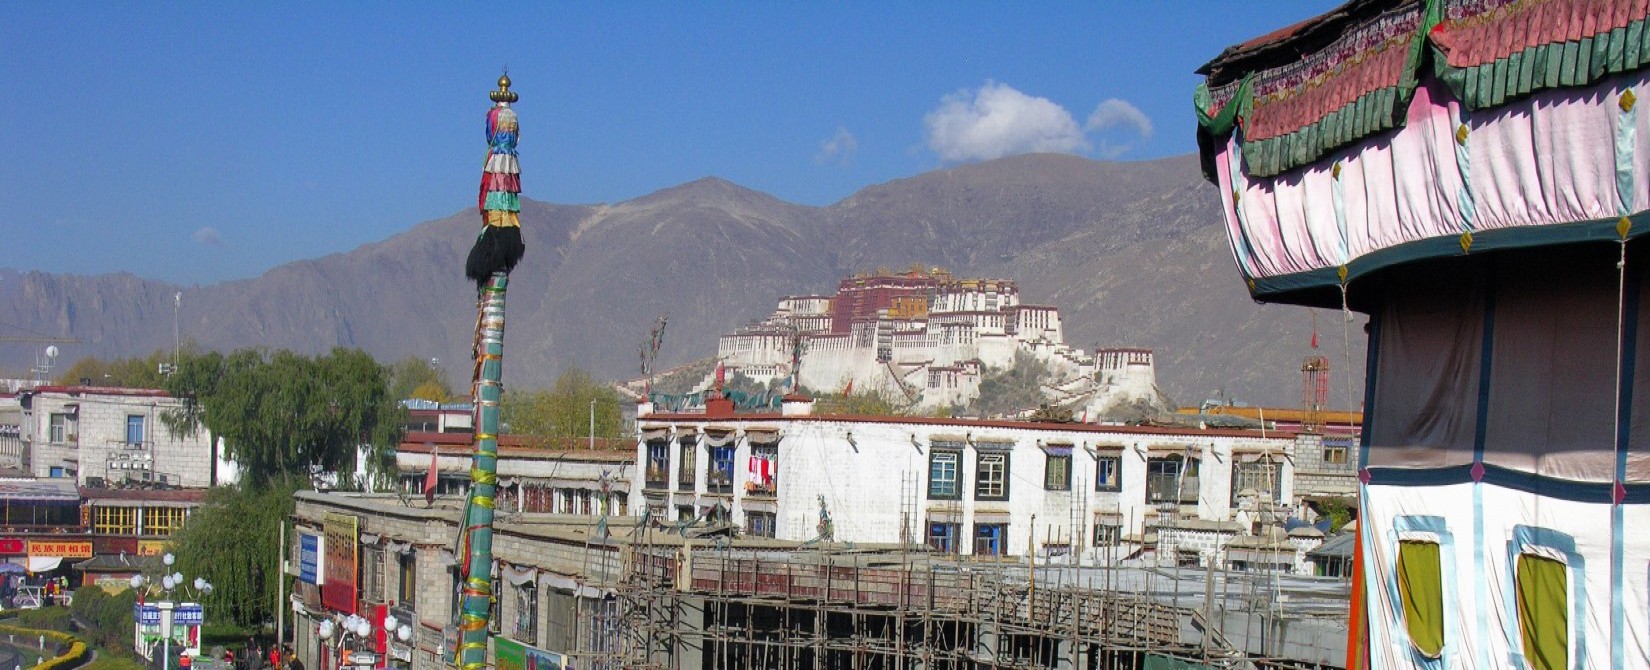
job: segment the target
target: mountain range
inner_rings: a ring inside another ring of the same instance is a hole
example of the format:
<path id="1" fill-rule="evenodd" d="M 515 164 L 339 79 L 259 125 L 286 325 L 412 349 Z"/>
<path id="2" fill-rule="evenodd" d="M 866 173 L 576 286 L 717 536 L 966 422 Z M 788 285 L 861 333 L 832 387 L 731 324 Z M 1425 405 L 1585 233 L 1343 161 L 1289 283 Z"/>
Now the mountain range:
<path id="1" fill-rule="evenodd" d="M 716 178 L 705 178 L 615 204 L 562 205 L 524 199 L 521 219 L 528 255 L 511 276 L 504 380 L 513 387 L 546 387 L 571 365 L 614 380 L 638 375 L 638 348 L 656 317 L 669 314 L 659 365 L 664 368 L 714 354 L 718 335 L 768 314 L 783 294 L 830 294 L 840 278 L 876 268 L 943 267 L 958 275 L 1013 279 L 1024 302 L 1060 307 L 1068 343 L 1084 348 L 1125 346 L 1154 348 L 1160 387 L 1182 405 L 1218 396 L 1272 406 L 1299 406 L 1301 360 L 1310 350 L 1315 317 L 1305 308 L 1260 305 L 1249 299 L 1231 258 L 1214 187 L 1202 179 L 1194 155 L 1139 162 L 1101 162 L 1068 155 L 1032 154 L 942 169 L 866 188 L 828 207 L 801 206 Z M 81 344 L 62 346 L 64 358 L 136 356 L 173 345 L 173 293 L 187 290 L 178 326 L 183 337 L 217 350 L 258 345 L 315 353 L 338 345 L 360 347 L 387 362 L 408 356 L 438 358 L 457 389 L 468 382 L 475 313 L 474 286 L 462 277 L 463 259 L 479 225 L 473 211 L 466 210 L 343 253 L 284 264 L 253 278 L 189 288 L 127 274 L 73 275 L 0 268 L 0 321 L 26 330 L 78 338 Z M 1344 408 L 1362 398 L 1362 319 L 1347 324 L 1337 312 L 1318 313 L 1320 352 L 1332 361 L 1331 405 Z M 35 346 L 0 344 L 0 366 L 13 377 L 33 364 Z"/>

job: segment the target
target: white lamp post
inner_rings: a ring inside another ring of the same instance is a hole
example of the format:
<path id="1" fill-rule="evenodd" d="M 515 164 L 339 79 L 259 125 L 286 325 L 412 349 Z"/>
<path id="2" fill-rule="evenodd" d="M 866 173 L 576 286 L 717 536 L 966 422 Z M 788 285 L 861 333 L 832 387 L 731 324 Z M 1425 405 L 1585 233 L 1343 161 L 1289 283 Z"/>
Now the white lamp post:
<path id="1" fill-rule="evenodd" d="M 186 583 L 180 571 L 162 575 L 159 584 L 166 598 L 154 604 L 160 613 L 160 625 L 163 642 L 162 670 L 170 670 L 170 642 L 174 625 L 176 603 L 173 599 L 173 590 L 181 587 Z M 140 574 L 132 576 L 129 583 L 134 590 L 141 589 L 154 583 L 151 578 Z M 193 582 L 196 592 L 205 595 L 212 593 L 213 587 L 206 579 L 197 577 Z M 167 553 L 161 558 L 166 569 L 170 569 L 175 563 L 175 555 Z"/>
<path id="2" fill-rule="evenodd" d="M 370 639 L 375 629 L 374 622 L 367 618 L 352 614 L 345 617 L 338 617 L 322 620 L 317 626 L 317 635 L 323 640 L 332 640 L 336 634 L 337 668 L 341 669 L 346 666 L 349 659 L 347 653 L 352 635 L 358 645 L 361 641 Z M 410 626 L 389 614 L 380 624 L 387 635 L 392 635 L 403 643 L 410 640 L 413 632 Z"/>

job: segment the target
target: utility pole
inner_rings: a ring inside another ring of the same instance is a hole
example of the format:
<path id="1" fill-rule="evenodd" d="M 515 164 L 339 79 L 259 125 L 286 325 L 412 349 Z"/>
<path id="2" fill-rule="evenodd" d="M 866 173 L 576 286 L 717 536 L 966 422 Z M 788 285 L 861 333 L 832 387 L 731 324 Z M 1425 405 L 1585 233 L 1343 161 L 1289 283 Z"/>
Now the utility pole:
<path id="1" fill-rule="evenodd" d="M 275 611 L 277 615 L 277 636 L 276 643 L 278 647 L 284 643 L 284 614 L 285 602 L 284 585 L 286 554 L 287 550 L 286 543 L 286 522 L 284 518 L 280 523 L 279 534 L 279 548 L 276 563 L 277 595 L 275 606 Z"/>
<path id="2" fill-rule="evenodd" d="M 181 308 L 181 291 L 175 293 L 174 298 L 175 305 L 174 312 L 174 355 L 172 361 L 174 371 L 177 366 L 181 344 L 180 314 Z"/>
<path id="3" fill-rule="evenodd" d="M 589 419 L 589 438 L 588 449 L 593 451 L 594 447 L 594 412 L 596 403 L 596 399 L 592 398 L 590 402 Z"/>

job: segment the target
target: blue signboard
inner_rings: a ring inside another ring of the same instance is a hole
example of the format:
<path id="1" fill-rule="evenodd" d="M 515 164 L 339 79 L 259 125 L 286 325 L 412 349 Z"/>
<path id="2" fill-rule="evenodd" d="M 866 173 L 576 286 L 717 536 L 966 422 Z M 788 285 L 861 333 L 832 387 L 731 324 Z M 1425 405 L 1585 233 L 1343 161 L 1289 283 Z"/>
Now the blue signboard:
<path id="1" fill-rule="evenodd" d="M 300 581 L 311 584 L 320 584 L 319 577 L 322 573 L 320 567 L 321 563 L 321 538 L 317 535 L 305 533 L 300 533 L 299 577 Z"/>
<path id="2" fill-rule="evenodd" d="M 173 623 L 178 626 L 191 625 L 204 625 L 204 610 L 202 605 L 197 603 L 178 603 L 173 610 Z M 159 626 L 161 622 L 161 610 L 156 604 L 134 604 L 134 615 L 139 625 L 150 626 Z"/>

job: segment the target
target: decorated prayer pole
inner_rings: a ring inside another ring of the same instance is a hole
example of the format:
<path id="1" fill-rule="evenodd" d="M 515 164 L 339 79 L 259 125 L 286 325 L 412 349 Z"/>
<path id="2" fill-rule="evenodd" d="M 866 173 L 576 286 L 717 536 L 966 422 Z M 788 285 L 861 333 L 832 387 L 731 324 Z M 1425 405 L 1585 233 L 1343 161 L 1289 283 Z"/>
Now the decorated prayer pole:
<path id="1" fill-rule="evenodd" d="M 524 253 L 519 224 L 520 179 L 516 153 L 518 130 L 516 115 L 509 105 L 517 100 L 507 75 L 499 77 L 497 90 L 489 94 L 494 104 L 487 114 L 488 154 L 482 178 L 478 203 L 484 226 L 466 262 L 466 275 L 478 285 L 479 311 L 474 355 L 475 363 L 472 391 L 475 430 L 470 492 L 461 533 L 462 567 L 461 606 L 458 625 L 460 639 L 454 662 L 462 670 L 480 670 L 486 666 L 488 626 L 491 604 L 492 529 L 497 483 L 497 452 L 501 394 L 502 344 L 508 275 Z"/>

